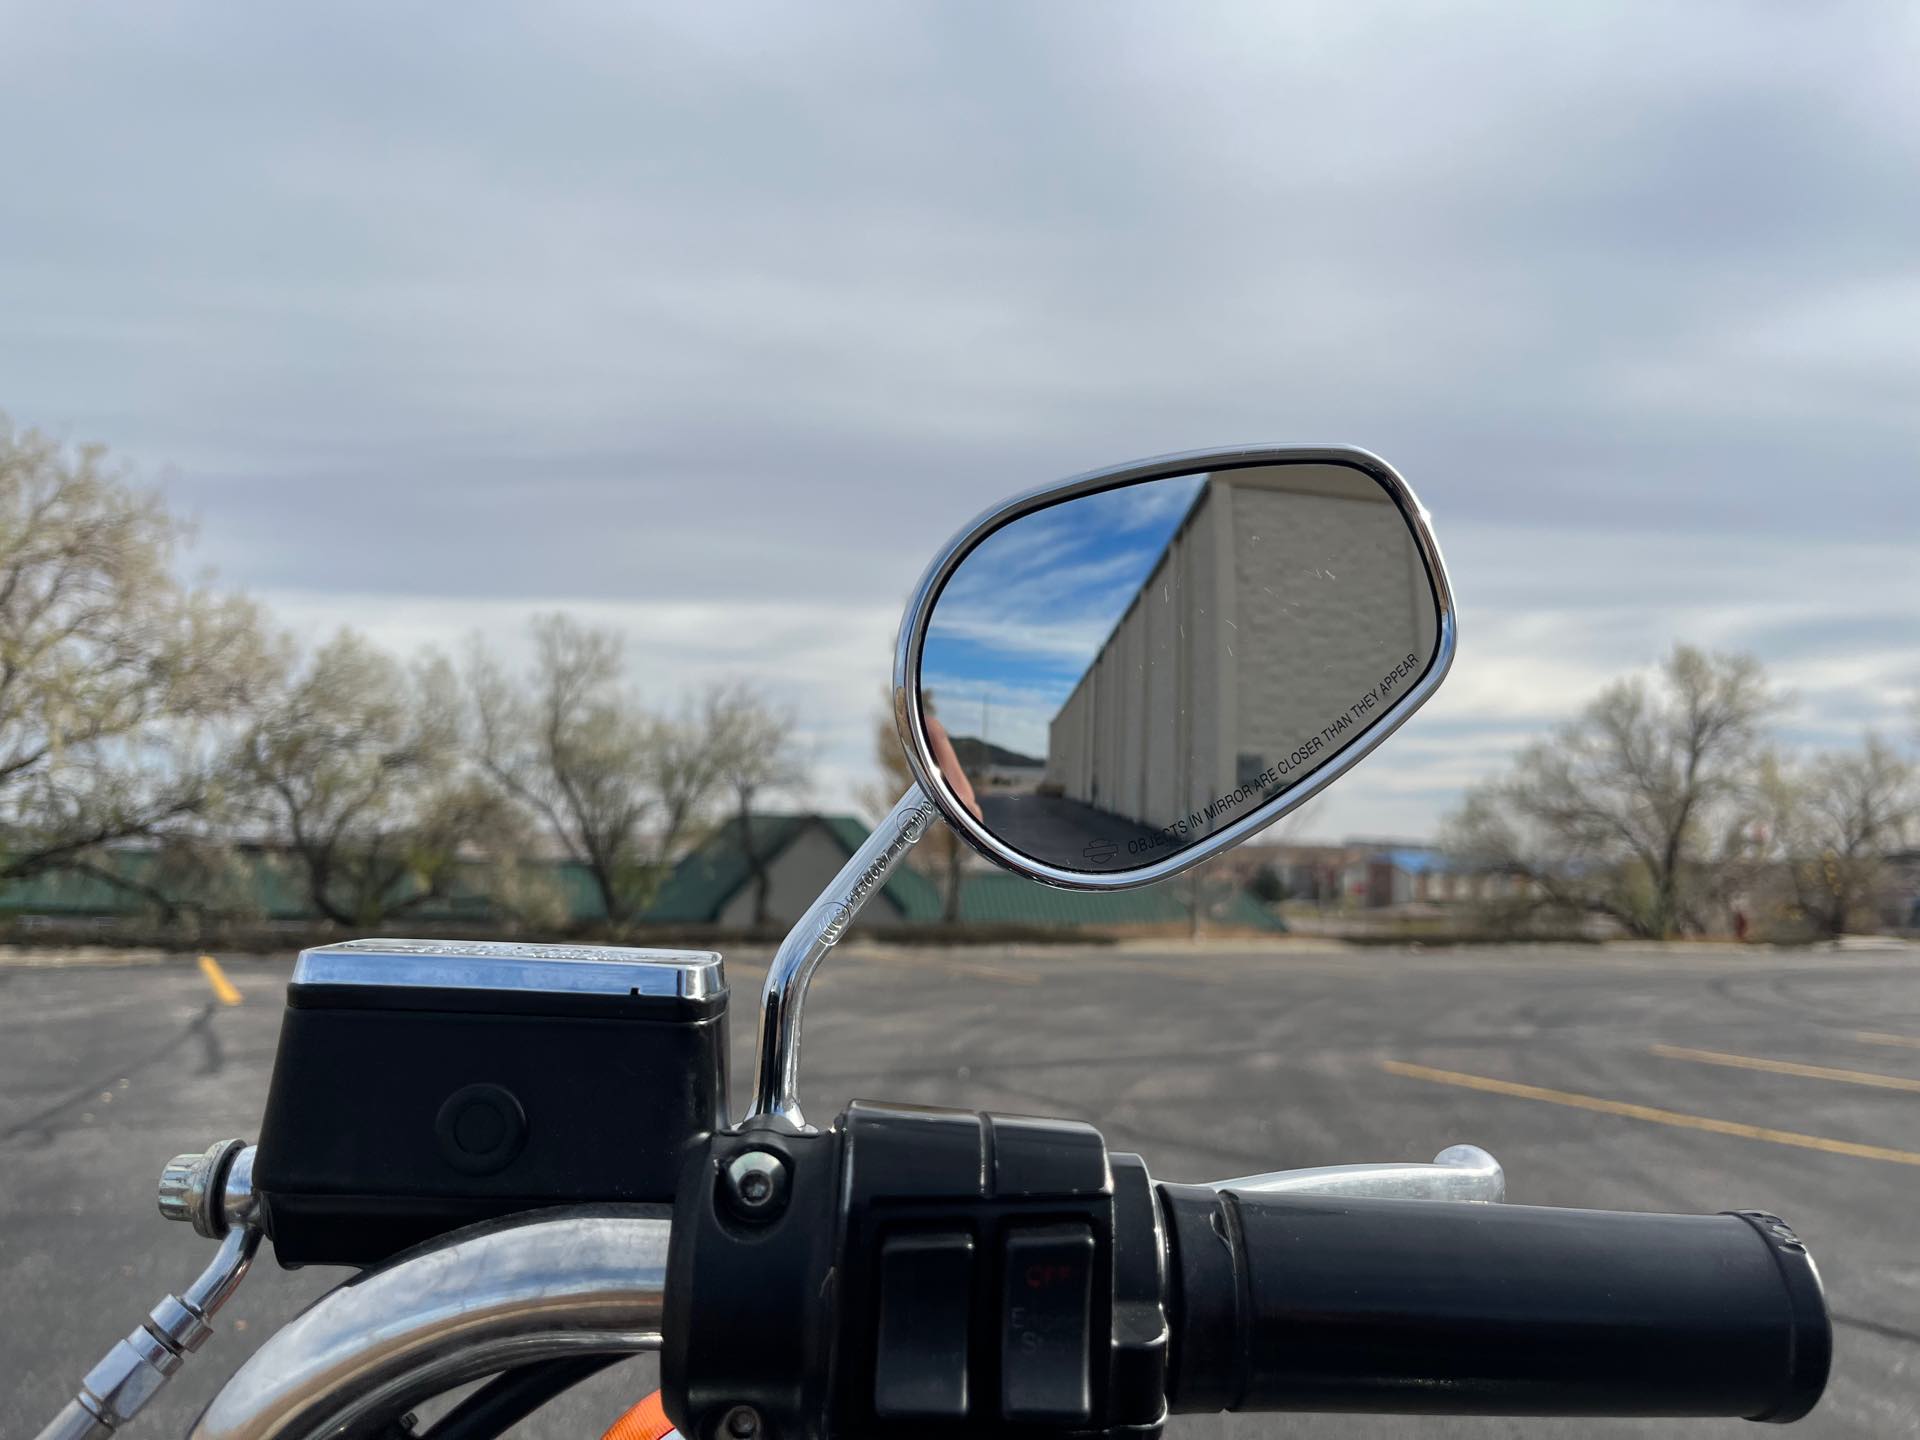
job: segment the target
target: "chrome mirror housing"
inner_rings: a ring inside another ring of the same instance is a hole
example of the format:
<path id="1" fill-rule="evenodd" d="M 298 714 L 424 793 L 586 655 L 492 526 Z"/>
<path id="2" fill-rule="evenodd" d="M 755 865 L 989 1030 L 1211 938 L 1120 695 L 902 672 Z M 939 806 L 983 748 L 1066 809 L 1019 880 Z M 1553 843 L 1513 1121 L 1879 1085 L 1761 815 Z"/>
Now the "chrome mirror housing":
<path id="1" fill-rule="evenodd" d="M 1026 493 L 985 513 L 946 545 L 918 585 L 898 632 L 893 693 L 898 731 L 918 784 L 973 847 L 1008 868 L 1050 885 L 1089 890 L 1129 888 L 1164 879 L 1240 842 L 1316 795 L 1386 738 L 1436 691 L 1458 643 L 1452 592 L 1428 516 L 1404 480 L 1379 457 L 1344 447 L 1243 447 L 1170 456 L 1083 475 Z"/>

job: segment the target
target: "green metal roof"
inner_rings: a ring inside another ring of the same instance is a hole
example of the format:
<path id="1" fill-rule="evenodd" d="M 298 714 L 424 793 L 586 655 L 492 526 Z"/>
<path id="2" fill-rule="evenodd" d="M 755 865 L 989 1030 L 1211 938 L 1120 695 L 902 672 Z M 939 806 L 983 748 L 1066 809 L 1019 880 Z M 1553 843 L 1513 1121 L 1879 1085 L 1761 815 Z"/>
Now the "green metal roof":
<path id="1" fill-rule="evenodd" d="M 716 830 L 707 840 L 677 863 L 645 913 L 647 920 L 683 923 L 707 923 L 717 920 L 727 901 L 749 881 L 752 872 L 740 836 L 737 816 Z M 784 850 L 803 827 L 807 817 L 790 815 L 759 815 L 752 818 L 756 841 L 770 862 Z"/>
<path id="2" fill-rule="evenodd" d="M 697 849 L 681 860 L 642 917 L 647 922 L 710 923 L 718 920 L 728 903 L 751 881 L 752 871 L 741 837 L 739 817 L 733 817 L 714 831 Z M 770 865 L 810 827 L 819 826 L 850 859 L 867 838 L 870 829 L 852 816 L 808 814 L 757 814 L 751 817 L 755 842 Z M 882 892 L 902 917 L 911 919 L 930 905 L 933 918 L 939 918 L 939 897 L 922 875 L 903 866 L 890 877 Z"/>
<path id="3" fill-rule="evenodd" d="M 976 924 L 1107 927 L 1183 924 L 1187 920 L 1184 880 L 1134 890 L 1098 893 L 1059 890 L 1003 871 L 970 869 L 962 873 L 959 920 Z M 712 924 L 752 878 L 735 818 L 722 825 L 671 870 L 642 921 L 669 924 Z M 138 915 L 148 904 L 140 895 L 87 874 L 57 871 L 0 884 L 0 913 L 81 916 Z M 296 857 L 248 848 L 235 857 L 256 914 L 272 920 L 308 920 L 313 917 Z M 870 835 L 869 827 L 851 815 L 767 814 L 752 817 L 757 839 L 771 862 L 816 825 L 850 858 Z M 938 924 L 944 916 L 942 883 L 910 865 L 901 865 L 889 878 L 881 894 L 888 904 L 871 906 L 864 917 L 868 923 Z M 485 923 L 494 911 L 488 891 L 494 877 L 486 864 L 463 864 L 451 894 L 406 912 L 421 921 Z M 600 896 L 586 867 L 570 861 L 536 862 L 557 891 L 572 922 L 590 924 L 605 918 Z M 180 888 L 160 871 L 160 856 L 153 850 L 121 849 L 96 855 L 95 863 L 143 884 Z M 1211 918 L 1214 923 L 1252 929 L 1285 930 L 1284 922 L 1244 892 L 1236 892 Z"/>
<path id="4" fill-rule="evenodd" d="M 0 912 L 76 916 L 136 915 L 150 907 L 143 895 L 93 874 L 71 870 L 49 870 L 21 879 L 0 882 Z M 236 857 L 242 889 L 258 912 L 270 919 L 306 918 L 311 915 L 301 878 L 291 860 L 256 851 L 243 851 Z M 95 853 L 88 858 L 95 868 L 115 874 L 128 882 L 153 888 L 184 904 L 195 898 L 181 877 L 164 874 L 161 853 L 155 850 L 127 848 Z"/>
<path id="5" fill-rule="evenodd" d="M 1061 890 L 1004 871 L 968 869 L 961 875 L 960 923 L 1088 927 L 1185 924 L 1188 916 L 1183 880 L 1121 892 L 1096 893 Z M 643 918 L 653 922 L 708 923 L 718 919 L 728 902 L 750 881 L 751 871 L 739 842 L 737 819 L 718 829 L 698 850 L 683 860 Z M 812 824 L 822 826 L 849 858 L 868 838 L 870 827 L 850 815 L 755 815 L 756 836 L 771 862 Z M 892 873 L 882 894 L 897 908 L 897 917 L 869 909 L 865 922 L 940 923 L 944 912 L 942 884 L 914 867 L 903 864 Z M 1285 930 L 1284 922 L 1243 892 L 1236 892 L 1210 920 L 1217 924 L 1250 929 Z"/>
<path id="6" fill-rule="evenodd" d="M 92 874 L 69 870 L 51 870 L 22 879 L 0 882 L 0 913 L 79 917 L 136 916 L 151 908 L 146 896 Z M 230 888 L 245 897 L 249 911 L 269 920 L 305 921 L 315 917 L 307 895 L 305 873 L 296 855 L 246 847 L 233 858 L 237 871 Z M 484 922 L 494 913 L 489 891 L 494 879 L 490 866 L 480 862 L 460 865 L 449 894 L 406 911 L 408 917 L 433 922 Z M 125 847 L 91 855 L 92 866 L 157 890 L 182 904 L 205 899 L 183 876 L 165 874 L 160 851 Z M 589 922 L 604 918 L 604 907 L 588 869 L 574 861 L 536 862 L 559 891 L 565 911 L 574 921 Z"/>

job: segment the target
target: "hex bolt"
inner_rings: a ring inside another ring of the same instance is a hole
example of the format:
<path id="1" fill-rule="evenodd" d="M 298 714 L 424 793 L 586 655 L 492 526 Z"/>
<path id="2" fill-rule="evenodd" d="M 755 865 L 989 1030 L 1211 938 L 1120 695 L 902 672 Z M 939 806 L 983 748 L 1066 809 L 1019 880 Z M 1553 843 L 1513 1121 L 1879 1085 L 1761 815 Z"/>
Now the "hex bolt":
<path id="1" fill-rule="evenodd" d="M 737 1405 L 727 1412 L 722 1423 L 722 1433 L 731 1440 L 752 1440 L 761 1433 L 761 1418 L 753 1407 L 746 1405 Z"/>
<path id="2" fill-rule="evenodd" d="M 730 1207 L 740 1219 L 763 1223 L 778 1215 L 786 1203 L 789 1177 L 787 1167 L 780 1157 L 765 1151 L 754 1150 L 741 1154 L 729 1163 L 724 1173 L 726 1198 Z"/>

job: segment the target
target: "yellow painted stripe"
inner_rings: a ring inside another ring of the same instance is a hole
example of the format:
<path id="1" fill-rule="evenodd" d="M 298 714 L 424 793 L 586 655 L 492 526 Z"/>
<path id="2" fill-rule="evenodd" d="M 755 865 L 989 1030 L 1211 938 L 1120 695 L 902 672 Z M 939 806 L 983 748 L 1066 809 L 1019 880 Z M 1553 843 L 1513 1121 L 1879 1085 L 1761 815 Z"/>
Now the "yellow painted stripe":
<path id="1" fill-rule="evenodd" d="M 1916 1037 L 1878 1032 L 1863 1031 L 1854 1033 L 1855 1040 L 1869 1043 L 1920 1049 L 1920 1037 Z"/>
<path id="2" fill-rule="evenodd" d="M 1920 1167 L 1920 1153 L 1768 1128 L 1436 1068 L 1392 1060 L 1380 1062 L 1386 1071 L 1400 1076 L 1672 1126 L 1846 1156 Z"/>
<path id="3" fill-rule="evenodd" d="M 198 960 L 199 967 L 219 1001 L 227 1006 L 236 1006 L 242 1003 L 242 994 L 232 983 L 211 955 L 201 955 Z"/>
<path id="4" fill-rule="evenodd" d="M 1721 1066 L 1911 1092 L 1920 1093 L 1920 1079 L 1838 1068 L 1657 1044 L 1650 1047 L 1652 1053 L 1659 1056 Z"/>

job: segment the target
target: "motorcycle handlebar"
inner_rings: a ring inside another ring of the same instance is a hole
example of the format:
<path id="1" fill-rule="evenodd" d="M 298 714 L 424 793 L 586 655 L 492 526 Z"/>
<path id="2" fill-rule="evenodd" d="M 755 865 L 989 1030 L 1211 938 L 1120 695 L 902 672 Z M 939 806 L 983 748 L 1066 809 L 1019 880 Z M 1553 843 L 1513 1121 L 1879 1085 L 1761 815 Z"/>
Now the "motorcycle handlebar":
<path id="1" fill-rule="evenodd" d="M 1814 1262 L 1784 1222 L 1753 1212 L 1690 1216 L 1248 1192 L 1159 1185 L 1169 1253 L 1169 1408 L 1175 1412 L 1232 1410 L 1620 1416 L 1734 1416 L 1781 1423 L 1801 1418 L 1820 1397 L 1831 1360 L 1831 1328 Z"/>
<path id="2" fill-rule="evenodd" d="M 613 1206 L 530 1212 L 450 1234 L 344 1284 L 270 1338 L 224 1386 L 192 1432 L 203 1439 L 260 1440 L 355 1424 L 483 1373 L 665 1344 L 662 1385 L 684 1433 L 705 1435 L 730 1415 L 774 1434 L 875 1433 L 901 1419 L 962 1419 L 969 1434 L 1009 1421 L 1053 1434 L 1137 1434 L 1170 1412 L 1241 1410 L 1799 1418 L 1819 1399 L 1831 1360 L 1831 1332 L 1816 1270 L 1790 1229 L 1772 1216 L 1627 1214 L 1285 1190 L 1292 1183 L 1359 1185 L 1359 1170 L 1264 1176 L 1215 1186 L 1156 1185 L 1137 1156 L 1113 1155 L 1084 1124 L 857 1105 L 828 1133 L 769 1128 L 719 1133 L 688 1153 L 671 1224 L 649 1207 Z M 770 1216 L 728 1183 L 749 1155 L 787 1175 Z M 1498 1175 L 1490 1156 L 1447 1152 L 1486 1191 Z M 1395 1165 L 1370 1177 L 1420 1188 L 1449 1177 Z M 536 1391 L 554 1376 L 522 1377 Z"/>

